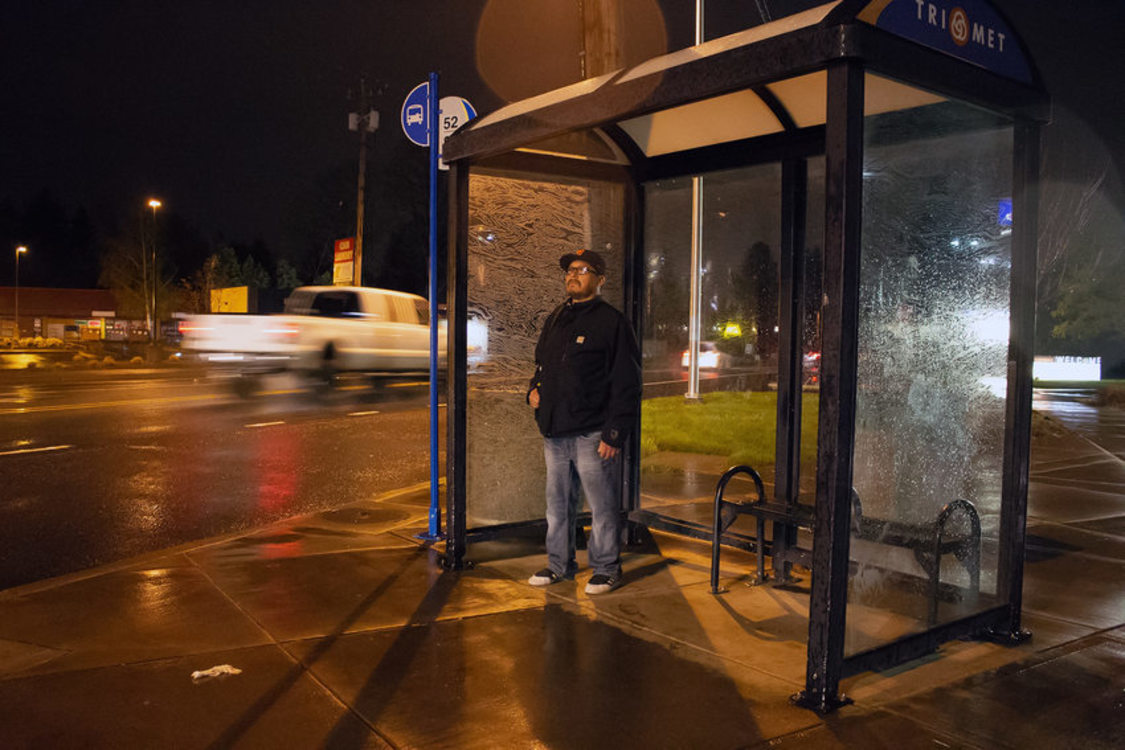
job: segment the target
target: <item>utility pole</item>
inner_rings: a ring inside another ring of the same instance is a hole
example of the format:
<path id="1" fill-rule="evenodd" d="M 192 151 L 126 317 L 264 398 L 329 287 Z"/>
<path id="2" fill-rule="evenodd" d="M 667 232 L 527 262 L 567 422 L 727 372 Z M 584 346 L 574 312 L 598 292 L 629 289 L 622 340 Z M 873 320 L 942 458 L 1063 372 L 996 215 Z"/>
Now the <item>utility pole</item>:
<path id="1" fill-rule="evenodd" d="M 142 262 L 142 278 L 141 295 L 144 305 L 144 315 L 146 328 L 151 332 L 150 299 L 148 277 L 148 246 L 146 241 L 145 212 L 142 207 L 139 215 L 140 241 L 140 254 Z"/>
<path id="2" fill-rule="evenodd" d="M 688 384 L 685 400 L 689 402 L 698 402 L 702 400 L 699 388 L 700 379 L 699 362 L 702 314 L 702 262 L 704 239 L 703 233 L 704 213 L 704 194 L 703 177 L 699 175 L 692 175 L 692 212 L 691 265 L 689 275 L 689 361 Z M 705 13 L 705 0 L 696 0 L 695 11 L 695 45 L 701 45 L 705 39 L 704 25 Z"/>
<path id="3" fill-rule="evenodd" d="M 377 131 L 379 120 L 379 113 L 370 107 L 365 79 L 361 78 L 358 112 L 349 114 L 349 129 L 359 133 L 359 156 L 357 204 L 356 238 L 353 256 L 353 285 L 362 286 L 362 265 L 367 151 L 367 133 Z"/>
<path id="4" fill-rule="evenodd" d="M 620 0 L 580 0 L 580 9 L 583 32 L 583 41 L 580 64 L 582 78 L 592 78 L 618 69 L 624 66 L 624 57 L 620 40 L 620 30 L 624 25 L 624 8 Z"/>
<path id="5" fill-rule="evenodd" d="M 151 198 L 147 201 L 147 205 L 152 211 L 151 258 L 152 279 L 151 296 L 151 316 L 149 323 L 150 344 L 157 344 L 160 323 L 157 311 L 157 288 L 159 281 L 156 261 L 158 232 L 156 210 L 162 207 L 162 203 L 159 199 Z M 146 299 L 146 309 L 149 309 L 149 299 Z M 148 290 L 146 290 L 146 298 L 148 295 Z"/>

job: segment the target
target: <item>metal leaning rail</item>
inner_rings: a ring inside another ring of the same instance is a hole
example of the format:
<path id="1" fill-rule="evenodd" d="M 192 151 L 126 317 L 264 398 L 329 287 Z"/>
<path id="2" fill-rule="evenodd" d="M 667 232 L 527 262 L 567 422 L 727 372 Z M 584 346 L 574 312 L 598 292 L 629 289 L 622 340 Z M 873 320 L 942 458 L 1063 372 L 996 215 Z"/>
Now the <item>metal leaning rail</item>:
<path id="1" fill-rule="evenodd" d="M 937 622 L 942 557 L 951 552 L 970 574 L 969 588 L 974 596 L 980 592 L 981 527 L 979 515 L 971 501 L 959 498 L 943 506 L 932 524 L 913 524 L 864 517 L 859 495 L 853 488 L 851 525 L 853 536 L 864 540 L 910 549 L 928 577 L 929 606 L 926 617 L 931 625 Z M 764 583 L 769 577 L 765 571 L 765 521 L 774 521 L 775 548 L 778 535 L 778 524 L 812 529 L 814 514 L 809 506 L 767 502 L 761 476 L 752 467 L 740 465 L 728 469 L 719 479 L 715 493 L 712 542 L 711 594 L 721 594 L 718 584 L 722 533 L 742 514 L 754 515 L 756 522 L 756 574 L 753 584 Z M 739 474 L 747 474 L 755 484 L 757 499 L 752 502 L 731 502 L 723 499 L 728 483 Z M 958 515 L 965 517 L 969 524 L 969 534 L 951 538 L 947 534 L 948 524 Z M 784 560 L 789 561 L 796 550 L 788 550 Z M 782 575 L 779 582 L 789 582 L 787 576 Z M 798 556 L 808 559 L 806 553 Z"/>
<path id="2" fill-rule="evenodd" d="M 719 563 L 722 532 L 734 522 L 739 514 L 747 511 L 742 508 L 745 504 L 730 503 L 722 499 L 727 485 L 736 474 L 744 473 L 750 476 L 756 487 L 758 499 L 757 504 L 764 505 L 766 501 L 764 485 L 758 472 L 746 465 L 739 465 L 729 469 L 722 475 L 717 484 L 714 502 L 711 579 L 711 594 L 718 594 Z M 757 527 L 756 535 L 757 575 L 758 582 L 764 581 L 764 544 L 765 516 L 756 513 Z M 736 511 L 725 516 L 722 512 L 724 506 Z"/>

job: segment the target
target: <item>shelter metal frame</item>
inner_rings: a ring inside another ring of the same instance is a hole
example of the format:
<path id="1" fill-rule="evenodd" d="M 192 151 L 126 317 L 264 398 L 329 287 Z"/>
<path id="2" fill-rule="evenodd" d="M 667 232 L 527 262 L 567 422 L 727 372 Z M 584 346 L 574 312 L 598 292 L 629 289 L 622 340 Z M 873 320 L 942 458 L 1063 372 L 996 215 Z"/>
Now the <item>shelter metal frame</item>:
<path id="1" fill-rule="evenodd" d="M 446 565 L 461 568 L 470 542 L 505 536 L 542 524 L 541 520 L 468 529 L 466 507 L 467 314 L 469 175 L 471 168 L 607 180 L 625 186 L 624 312 L 639 330 L 644 308 L 644 184 L 650 181 L 765 163 L 781 164 L 781 230 L 776 498 L 790 507 L 796 503 L 800 437 L 802 273 L 809 157 L 823 156 L 825 163 L 825 225 L 821 322 L 821 383 L 806 685 L 797 702 L 823 713 L 847 700 L 839 693 L 839 680 L 863 671 L 889 667 L 933 651 L 939 644 L 965 635 L 1014 642 L 1028 637 L 1020 623 L 1029 464 L 1040 126 L 1048 120 L 1050 105 L 1039 76 L 1015 34 L 1007 42 L 1025 59 L 1028 73 L 1020 81 L 881 28 L 872 21 L 882 9 L 902 0 L 841 0 L 792 17 L 513 105 L 470 124 L 449 139 L 444 152 L 450 165 L 447 526 Z M 844 654 L 856 409 L 860 260 L 862 217 L 865 101 L 868 73 L 959 100 L 1010 118 L 1013 124 L 1013 225 L 1011 239 L 1010 311 L 997 592 L 998 605 L 850 656 Z M 630 122 L 749 90 L 781 125 L 776 131 L 647 154 Z M 634 525 L 659 527 L 709 539 L 709 530 L 668 522 L 640 508 L 638 447 L 635 433 L 625 452 L 624 505 Z M 786 108 L 773 83 L 825 74 L 824 120 L 810 123 Z M 578 159 L 526 149 L 567 133 L 598 132 L 618 150 L 618 160 Z M 776 562 L 796 541 L 797 525 L 782 525 L 771 543 Z M 766 541 L 734 537 L 725 541 L 748 548 Z M 966 4 L 996 14 L 983 0 Z"/>

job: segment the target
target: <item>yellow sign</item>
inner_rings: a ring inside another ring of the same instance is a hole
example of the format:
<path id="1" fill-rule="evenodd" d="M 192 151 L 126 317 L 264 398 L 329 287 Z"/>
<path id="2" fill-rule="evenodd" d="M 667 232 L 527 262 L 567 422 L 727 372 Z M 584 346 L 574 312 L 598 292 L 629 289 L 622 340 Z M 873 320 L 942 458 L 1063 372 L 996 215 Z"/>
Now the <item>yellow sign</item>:
<path id="1" fill-rule="evenodd" d="M 215 313 L 249 313 L 249 287 L 242 286 L 216 289 L 211 290 L 210 312 Z"/>

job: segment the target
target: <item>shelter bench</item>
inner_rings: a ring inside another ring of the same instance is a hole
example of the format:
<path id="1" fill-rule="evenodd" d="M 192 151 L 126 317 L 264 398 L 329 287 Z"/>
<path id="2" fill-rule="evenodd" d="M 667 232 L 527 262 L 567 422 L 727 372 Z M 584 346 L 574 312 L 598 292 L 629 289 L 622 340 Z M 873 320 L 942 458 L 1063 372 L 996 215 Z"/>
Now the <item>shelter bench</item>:
<path id="1" fill-rule="evenodd" d="M 863 513 L 861 499 L 852 488 L 851 529 L 854 538 L 911 550 L 928 577 L 928 621 L 931 626 L 937 621 L 942 558 L 952 553 L 969 574 L 971 593 L 978 594 L 980 586 L 981 524 L 975 506 L 968 500 L 958 498 L 942 507 L 932 522 L 916 524 L 867 517 Z M 787 572 L 788 563 L 796 563 L 811 567 L 812 550 L 778 542 L 786 527 L 813 530 L 815 518 L 814 508 L 806 505 L 781 503 L 767 500 L 763 483 L 758 472 L 745 464 L 729 468 L 718 481 L 714 501 L 712 545 L 711 593 L 720 594 L 718 583 L 722 533 L 742 515 L 752 515 L 756 521 L 756 574 L 753 582 L 756 586 L 770 579 L 765 569 L 765 522 L 772 521 L 774 532 L 771 547 L 775 583 L 782 584 L 793 582 Z M 727 501 L 724 496 L 728 482 L 739 474 L 746 474 L 755 484 L 756 499 L 748 502 Z M 949 523 L 959 515 L 968 521 L 968 532 L 948 534 Z"/>

